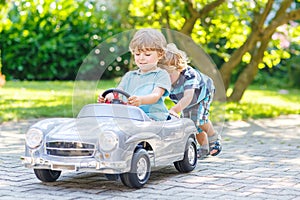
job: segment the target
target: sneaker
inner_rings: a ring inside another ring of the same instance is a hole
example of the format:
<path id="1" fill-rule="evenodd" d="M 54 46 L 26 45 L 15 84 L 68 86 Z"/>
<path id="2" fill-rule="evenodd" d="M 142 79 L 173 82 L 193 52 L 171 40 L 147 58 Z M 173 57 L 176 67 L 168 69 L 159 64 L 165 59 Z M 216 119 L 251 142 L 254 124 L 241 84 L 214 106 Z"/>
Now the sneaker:
<path id="1" fill-rule="evenodd" d="M 211 156 L 217 156 L 222 150 L 221 140 L 221 136 L 217 133 L 216 134 L 210 137 L 208 137 L 209 143 L 210 152 L 214 151 L 214 153 L 210 153 Z"/>

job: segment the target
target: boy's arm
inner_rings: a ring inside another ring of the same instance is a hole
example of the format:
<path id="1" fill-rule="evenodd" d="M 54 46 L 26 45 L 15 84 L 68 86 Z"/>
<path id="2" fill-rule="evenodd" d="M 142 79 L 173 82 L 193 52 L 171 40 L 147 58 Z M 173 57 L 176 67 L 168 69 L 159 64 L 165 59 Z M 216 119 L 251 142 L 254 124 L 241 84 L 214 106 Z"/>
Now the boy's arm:
<path id="1" fill-rule="evenodd" d="M 184 95 L 183 98 L 179 100 L 177 104 L 170 109 L 170 112 L 175 112 L 177 114 L 186 108 L 191 102 L 193 98 L 195 91 L 195 89 L 188 89 L 184 91 Z"/>
<path id="2" fill-rule="evenodd" d="M 165 91 L 165 89 L 159 87 L 155 87 L 151 94 L 143 96 L 132 96 L 128 98 L 128 103 L 131 105 L 135 106 L 139 106 L 145 104 L 153 104 L 157 102 L 163 95 Z"/>

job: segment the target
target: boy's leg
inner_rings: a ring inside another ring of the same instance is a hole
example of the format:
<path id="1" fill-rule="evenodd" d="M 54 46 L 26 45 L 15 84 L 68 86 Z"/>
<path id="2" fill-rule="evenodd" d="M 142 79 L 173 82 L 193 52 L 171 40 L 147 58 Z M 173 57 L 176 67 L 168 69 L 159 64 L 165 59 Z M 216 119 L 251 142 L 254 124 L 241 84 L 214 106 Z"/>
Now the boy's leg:
<path id="1" fill-rule="evenodd" d="M 197 141 L 200 145 L 202 149 L 206 149 L 209 150 L 208 139 L 207 134 L 203 131 L 199 133 L 197 133 L 196 137 Z"/>
<path id="2" fill-rule="evenodd" d="M 204 131 L 199 127 L 197 127 L 198 133 L 196 134 L 196 138 L 199 145 L 200 143 L 200 148 L 197 149 L 198 158 L 202 159 L 208 156 L 210 151 L 209 146 L 208 138 L 206 132 Z"/>
<path id="3" fill-rule="evenodd" d="M 210 155 L 216 156 L 217 155 L 221 152 L 222 149 L 221 144 L 221 137 L 214 129 L 212 124 L 209 119 L 206 124 L 205 122 L 203 125 L 199 125 L 200 128 L 207 133 L 209 146 L 210 150 Z"/>
<path id="4" fill-rule="evenodd" d="M 197 106 L 192 109 L 186 110 L 184 110 L 182 114 L 184 118 L 189 118 L 194 121 L 195 124 L 198 132 L 196 135 L 196 137 L 197 141 L 200 146 L 201 147 L 197 149 L 198 157 L 198 158 L 202 159 L 209 155 L 209 145 L 208 138 L 206 132 L 202 130 L 198 124 L 199 124 L 199 117 L 198 113 L 199 106 Z"/>
<path id="5" fill-rule="evenodd" d="M 208 118 L 210 105 L 212 101 L 212 95 L 209 94 L 206 98 L 201 101 L 197 106 L 191 109 L 183 111 L 183 116 L 191 119 L 195 122 L 198 132 L 196 136 L 197 140 L 200 145 L 200 149 L 198 150 L 198 154 L 199 156 L 199 153 L 201 158 L 205 157 L 210 154 L 211 155 L 217 155 L 221 150 L 220 142 L 216 144 L 215 143 L 214 137 L 218 135 L 214 129 L 212 124 L 210 120 Z"/>
<path id="6" fill-rule="evenodd" d="M 215 130 L 210 120 L 208 119 L 205 124 L 204 122 L 203 124 L 198 126 L 201 128 L 205 133 L 206 131 L 207 136 L 210 137 L 214 135 L 215 135 Z"/>
<path id="7" fill-rule="evenodd" d="M 209 119 L 209 113 L 210 105 L 212 101 L 213 95 L 211 94 L 209 94 L 200 102 L 199 106 L 198 115 L 198 131 L 200 130 L 205 131 L 208 137 L 208 140 L 210 155 L 214 156 L 218 155 L 221 151 L 222 150 L 221 141 L 220 135 L 216 132 L 210 120 Z"/>
<path id="8" fill-rule="evenodd" d="M 198 142 L 201 146 L 208 146 L 208 137 L 206 133 L 206 132 L 203 131 L 201 132 L 196 135 L 196 138 Z"/>

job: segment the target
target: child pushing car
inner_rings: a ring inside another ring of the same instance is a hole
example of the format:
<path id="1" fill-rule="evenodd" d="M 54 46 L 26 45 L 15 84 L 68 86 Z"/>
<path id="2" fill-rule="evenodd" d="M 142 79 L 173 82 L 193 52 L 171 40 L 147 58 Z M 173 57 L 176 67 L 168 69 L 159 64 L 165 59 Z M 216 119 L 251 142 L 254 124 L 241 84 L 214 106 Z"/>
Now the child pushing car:
<path id="1" fill-rule="evenodd" d="M 215 130 L 209 118 L 209 113 L 210 105 L 212 102 L 215 89 L 212 79 L 204 74 L 188 65 L 188 60 L 185 52 L 179 50 L 175 44 L 171 43 L 167 45 L 167 49 L 164 59 L 160 60 L 159 65 L 162 68 L 168 71 L 172 85 L 169 97 L 175 104 L 169 111 L 171 115 L 178 117 L 180 112 L 183 117 L 192 119 L 196 125 L 198 132 L 196 136 L 197 140 L 200 145 L 200 149 L 198 149 L 198 157 L 203 158 L 208 155 L 217 156 L 222 150 L 220 135 Z"/>

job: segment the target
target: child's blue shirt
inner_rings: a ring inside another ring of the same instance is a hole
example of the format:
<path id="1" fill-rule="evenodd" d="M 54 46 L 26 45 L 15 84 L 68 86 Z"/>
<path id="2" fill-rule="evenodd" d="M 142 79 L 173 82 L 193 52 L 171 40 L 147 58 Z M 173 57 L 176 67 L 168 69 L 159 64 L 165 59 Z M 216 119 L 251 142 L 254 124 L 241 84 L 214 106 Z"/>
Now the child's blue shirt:
<path id="1" fill-rule="evenodd" d="M 169 117 L 169 112 L 164 103 L 165 98 L 169 95 L 171 87 L 171 81 L 167 71 L 158 68 L 154 70 L 146 73 L 141 73 L 140 70 L 136 70 L 127 72 L 123 77 L 119 85 L 122 89 L 131 95 L 142 96 L 146 95 L 151 94 L 154 89 L 158 87 L 165 89 L 165 91 L 163 95 L 157 102 L 153 104 L 149 104 L 141 105 L 140 107 L 151 119 L 158 120 L 165 120 Z"/>

